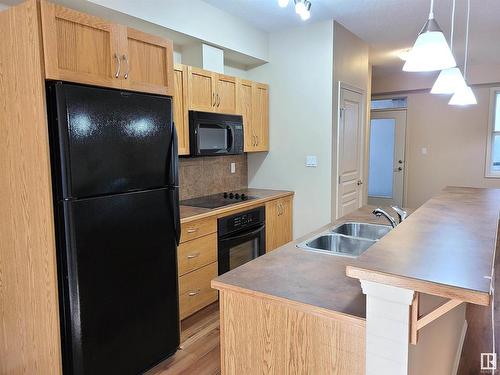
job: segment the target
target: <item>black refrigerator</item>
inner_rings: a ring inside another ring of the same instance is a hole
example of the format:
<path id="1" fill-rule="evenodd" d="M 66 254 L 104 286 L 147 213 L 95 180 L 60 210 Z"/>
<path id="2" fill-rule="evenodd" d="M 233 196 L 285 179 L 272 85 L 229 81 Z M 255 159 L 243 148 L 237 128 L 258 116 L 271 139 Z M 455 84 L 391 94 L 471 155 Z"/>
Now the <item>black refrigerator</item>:
<path id="1" fill-rule="evenodd" d="M 139 374 L 173 354 L 179 345 L 178 287 L 176 247 L 180 236 L 177 139 L 172 120 L 172 99 L 168 97 L 86 86 L 61 82 L 47 82 L 47 94 L 57 247 L 60 315 L 64 374 Z"/>

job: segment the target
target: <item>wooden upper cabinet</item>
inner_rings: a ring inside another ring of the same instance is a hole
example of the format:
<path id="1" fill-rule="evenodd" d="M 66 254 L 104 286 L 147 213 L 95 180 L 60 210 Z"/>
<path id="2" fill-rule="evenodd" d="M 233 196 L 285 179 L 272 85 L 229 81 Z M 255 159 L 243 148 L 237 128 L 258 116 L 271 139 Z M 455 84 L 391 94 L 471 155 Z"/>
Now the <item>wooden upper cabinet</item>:
<path id="1" fill-rule="evenodd" d="M 291 241 L 292 239 L 292 225 L 293 203 L 293 196 L 288 196 L 286 197 L 266 202 L 266 252 L 271 251 Z"/>
<path id="2" fill-rule="evenodd" d="M 253 112 L 252 123 L 256 138 L 256 144 L 254 151 L 269 151 L 269 90 L 267 84 L 254 83 L 253 89 L 252 112 Z"/>
<path id="3" fill-rule="evenodd" d="M 236 78 L 220 74 L 216 74 L 216 78 L 217 82 L 216 87 L 216 102 L 215 107 L 216 111 L 220 113 L 233 114 L 237 114 L 236 101 L 237 91 Z"/>
<path id="4" fill-rule="evenodd" d="M 174 91 L 173 64 L 173 46 L 171 41 L 130 28 L 122 26 L 124 36 L 125 46 L 121 48 L 121 65 L 124 89 L 167 95 L 172 96 Z"/>
<path id="5" fill-rule="evenodd" d="M 193 110 L 209 112 L 215 112 L 216 98 L 216 89 L 215 82 L 216 80 L 215 73 L 198 68 L 189 66 L 188 69 L 188 92 L 189 110 Z"/>
<path id="6" fill-rule="evenodd" d="M 151 35 L 83 13 L 41 0 L 41 14 L 46 78 L 116 88 L 166 95 L 173 95 L 173 49 L 171 41 Z"/>
<path id="7" fill-rule="evenodd" d="M 255 151 L 256 146 L 256 142 L 255 133 L 252 126 L 252 85 L 253 85 L 252 81 L 237 79 L 237 113 L 243 115 L 244 141 L 244 152 L 251 152 Z"/>
<path id="8" fill-rule="evenodd" d="M 237 112 L 243 116 L 245 141 L 244 148 L 245 152 L 269 151 L 269 129 L 268 112 L 269 110 L 268 85 L 240 79 L 237 82 Z"/>
<path id="9" fill-rule="evenodd" d="M 121 81 L 117 75 L 119 65 L 120 45 L 120 26 L 92 16 L 41 0 L 41 11 L 46 79 L 62 80 L 111 87 L 121 88 Z"/>
<path id="10" fill-rule="evenodd" d="M 188 67 L 177 63 L 174 67 L 174 85 L 173 108 L 173 117 L 177 132 L 178 138 L 178 155 L 189 155 L 189 132 L 188 111 L 187 107 L 188 103 L 187 88 L 187 71 Z"/>

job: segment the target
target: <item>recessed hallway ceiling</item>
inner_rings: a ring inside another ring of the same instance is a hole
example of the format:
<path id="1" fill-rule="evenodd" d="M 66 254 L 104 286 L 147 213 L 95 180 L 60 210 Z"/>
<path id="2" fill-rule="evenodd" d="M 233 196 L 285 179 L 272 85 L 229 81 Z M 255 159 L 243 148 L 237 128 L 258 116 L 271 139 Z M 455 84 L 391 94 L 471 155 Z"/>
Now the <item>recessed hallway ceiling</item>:
<path id="1" fill-rule="evenodd" d="M 311 0 L 312 6 L 309 23 L 333 18 L 371 45 L 371 61 L 374 66 L 374 74 L 382 74 L 401 69 L 403 63 L 396 55 L 396 51 L 411 47 L 428 16 L 430 0 Z M 500 0 L 471 0 L 470 53 L 470 64 L 500 64 Z M 293 10 L 292 0 L 286 9 L 279 8 L 276 0 L 203 0 L 208 3 L 225 11 L 246 20 L 258 28 L 271 32 L 302 25 L 304 24 Z M 466 0 L 456 0 L 456 17 L 454 54 L 459 65 L 463 65 L 463 54 L 465 31 Z M 435 17 L 449 40 L 452 0 L 435 0 Z"/>

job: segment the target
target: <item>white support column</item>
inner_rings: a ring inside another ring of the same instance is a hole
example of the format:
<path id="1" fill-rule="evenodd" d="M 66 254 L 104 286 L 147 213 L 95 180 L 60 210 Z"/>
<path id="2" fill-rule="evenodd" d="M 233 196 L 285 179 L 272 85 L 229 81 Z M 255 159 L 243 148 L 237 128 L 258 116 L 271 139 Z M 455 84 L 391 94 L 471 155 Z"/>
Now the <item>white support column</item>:
<path id="1" fill-rule="evenodd" d="M 368 281 L 360 280 L 363 292 L 366 296 L 366 375 L 408 375 L 409 323 L 409 308 L 412 302 L 414 291 Z"/>

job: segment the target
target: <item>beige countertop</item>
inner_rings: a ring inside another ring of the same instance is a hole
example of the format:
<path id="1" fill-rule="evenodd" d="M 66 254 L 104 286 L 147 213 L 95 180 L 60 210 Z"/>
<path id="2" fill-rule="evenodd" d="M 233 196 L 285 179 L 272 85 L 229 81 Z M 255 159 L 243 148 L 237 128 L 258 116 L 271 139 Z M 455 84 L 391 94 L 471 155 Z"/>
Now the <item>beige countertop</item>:
<path id="1" fill-rule="evenodd" d="M 263 256 L 252 261 L 213 280 L 211 285 L 218 290 L 230 290 L 300 303 L 359 318 L 365 318 L 365 300 L 358 278 L 409 288 L 421 292 L 483 305 L 489 303 L 490 280 L 484 277 L 491 275 L 495 251 L 500 205 L 500 190 L 489 189 L 453 188 L 447 189 L 411 214 L 406 220 L 357 258 L 349 258 L 298 249 L 297 244 L 337 224 L 348 221 L 356 221 L 388 224 L 384 218 L 376 218 L 371 213 L 373 207 L 365 207 Z"/>
<path id="2" fill-rule="evenodd" d="M 212 286 L 217 289 L 228 289 L 255 294 L 267 295 L 317 307 L 360 318 L 365 318 L 365 298 L 362 293 L 359 281 L 346 276 L 346 266 L 353 263 L 355 259 L 299 249 L 295 245 L 314 235 L 345 221 L 357 221 L 387 224 L 387 220 L 383 218 L 377 218 L 371 213 L 374 207 L 364 207 L 344 217 L 286 245 L 222 275 L 212 281 Z"/>
<path id="3" fill-rule="evenodd" d="M 180 211 L 181 223 L 184 223 L 212 216 L 224 216 L 243 209 L 262 205 L 271 200 L 277 199 L 295 194 L 291 191 L 265 189 L 248 189 L 248 194 L 257 197 L 257 199 L 237 202 L 233 204 L 213 209 L 195 207 L 180 205 Z"/>
<path id="4" fill-rule="evenodd" d="M 347 267 L 347 275 L 357 278 L 374 281 L 407 288 L 421 292 L 487 306 L 490 300 L 490 285 L 496 247 L 500 207 L 500 189 L 488 189 L 449 187 L 428 201 L 414 212 L 409 218 L 374 245 Z"/>

